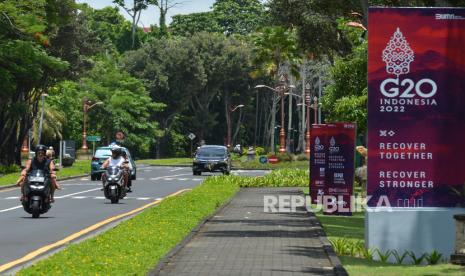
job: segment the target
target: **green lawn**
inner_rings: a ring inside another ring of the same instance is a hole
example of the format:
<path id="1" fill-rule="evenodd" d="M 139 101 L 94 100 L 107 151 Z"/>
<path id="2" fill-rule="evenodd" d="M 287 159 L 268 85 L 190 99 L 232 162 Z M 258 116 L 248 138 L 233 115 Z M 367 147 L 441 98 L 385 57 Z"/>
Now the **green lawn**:
<path id="1" fill-rule="evenodd" d="M 147 159 L 137 160 L 136 163 L 137 164 L 160 165 L 174 165 L 172 166 L 179 165 L 192 165 L 192 158 L 168 158 L 166 159 Z"/>
<path id="2" fill-rule="evenodd" d="M 21 270 L 17 275 L 144 275 L 157 264 L 159 260 L 181 241 L 201 220 L 212 213 L 238 191 L 240 177 L 234 176 L 220 176 L 216 177 L 210 177 L 202 184 L 187 193 L 163 200 L 158 206 L 150 208 L 138 215 L 120 224 L 116 227 L 98 236 L 78 244 L 74 244 L 44 260 L 28 268 Z"/>
<path id="3" fill-rule="evenodd" d="M 60 169 L 57 173 L 58 180 L 62 178 L 67 177 L 81 175 L 90 173 L 90 160 L 76 160 L 71 167 L 67 167 Z M 0 186 L 6 186 L 10 185 L 15 184 L 20 175 L 19 171 L 18 173 L 13 173 L 4 175 L 0 177 Z"/>
<path id="4" fill-rule="evenodd" d="M 303 169 L 308 170 L 309 168 L 309 161 L 302 161 L 284 162 L 280 162 L 276 164 L 271 164 L 269 163 L 265 164 L 261 164 L 258 160 L 248 161 L 238 160 L 234 160 L 232 163 L 233 168 L 236 169 L 268 169 L 273 170 L 277 169 L 290 168 Z"/>

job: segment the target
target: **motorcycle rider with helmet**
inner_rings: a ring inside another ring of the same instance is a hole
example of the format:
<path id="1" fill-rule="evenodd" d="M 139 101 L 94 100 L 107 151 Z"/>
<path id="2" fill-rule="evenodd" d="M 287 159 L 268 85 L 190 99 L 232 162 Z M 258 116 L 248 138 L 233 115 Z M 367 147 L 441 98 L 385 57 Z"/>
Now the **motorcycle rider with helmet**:
<path id="1" fill-rule="evenodd" d="M 27 174 L 32 170 L 45 170 L 50 176 L 51 185 L 50 196 L 50 202 L 54 202 L 54 193 L 56 189 L 61 190 L 60 186 L 56 180 L 55 167 L 54 161 L 46 157 L 46 153 L 47 149 L 45 145 L 37 145 L 35 149 L 35 155 L 33 159 L 29 159 L 26 163 L 25 168 L 22 170 L 21 175 L 16 184 L 21 187 L 21 194 L 22 192 L 21 201 L 25 200 L 24 199 L 24 184 Z"/>
<path id="2" fill-rule="evenodd" d="M 123 170 L 123 182 L 124 188 L 127 188 L 128 178 L 128 163 L 122 154 L 123 150 L 122 148 L 116 145 L 111 148 L 111 151 L 112 155 L 102 164 L 102 168 L 106 170 L 109 166 L 113 167 L 114 166 L 121 167 Z M 103 174 L 102 177 L 102 183 L 105 183 L 105 174 Z"/>

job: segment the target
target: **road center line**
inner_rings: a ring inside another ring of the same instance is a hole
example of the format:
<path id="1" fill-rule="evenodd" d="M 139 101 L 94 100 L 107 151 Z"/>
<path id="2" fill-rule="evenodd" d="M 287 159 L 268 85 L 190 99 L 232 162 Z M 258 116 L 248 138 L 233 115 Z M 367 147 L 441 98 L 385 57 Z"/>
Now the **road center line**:
<path id="1" fill-rule="evenodd" d="M 170 170 L 170 172 L 179 171 L 177 170 L 181 170 L 184 168 L 180 167 L 182 168 L 177 168 Z"/>
<path id="2" fill-rule="evenodd" d="M 80 194 L 97 190 L 99 190 L 102 188 L 97 188 L 89 190 L 88 190 L 75 193 L 64 195 L 59 197 L 55 197 L 55 199 L 59 199 L 69 197 L 75 195 Z M 0 214 L 1 213 L 13 210 L 20 208 L 22 208 L 22 205 L 20 205 L 6 209 L 0 210 Z"/>

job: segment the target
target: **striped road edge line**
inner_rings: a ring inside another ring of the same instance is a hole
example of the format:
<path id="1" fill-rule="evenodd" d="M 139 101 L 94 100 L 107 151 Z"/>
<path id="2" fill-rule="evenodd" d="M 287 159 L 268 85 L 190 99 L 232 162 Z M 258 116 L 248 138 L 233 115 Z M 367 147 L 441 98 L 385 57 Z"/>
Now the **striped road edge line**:
<path id="1" fill-rule="evenodd" d="M 5 264 L 0 266 L 0 273 L 12 268 L 18 265 L 31 260 L 38 256 L 47 252 L 48 251 L 66 244 L 76 239 L 97 229 L 112 222 L 130 215 L 134 214 L 154 205 L 159 204 L 164 198 L 160 199 L 157 199 L 154 201 L 143 206 L 128 212 L 115 216 L 109 218 L 86 228 L 67 237 L 54 243 L 45 246 L 33 251 L 18 259 Z M 182 189 L 165 197 L 166 198 L 172 197 L 191 190 L 192 189 Z"/>

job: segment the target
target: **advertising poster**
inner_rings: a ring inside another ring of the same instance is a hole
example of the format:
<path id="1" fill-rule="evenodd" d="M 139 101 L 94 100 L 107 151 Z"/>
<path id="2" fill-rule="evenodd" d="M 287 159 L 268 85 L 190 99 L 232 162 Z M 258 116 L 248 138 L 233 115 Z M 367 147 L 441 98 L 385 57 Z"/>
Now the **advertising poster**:
<path id="1" fill-rule="evenodd" d="M 310 195 L 313 204 L 320 203 L 334 209 L 329 211 L 325 206 L 325 214 L 344 215 L 351 215 L 350 209 L 353 190 L 354 164 L 354 158 L 356 127 L 354 123 L 329 123 L 331 124 L 312 125 L 311 132 L 310 178 Z"/>
<path id="2" fill-rule="evenodd" d="M 462 191 L 465 181 L 465 9 L 447 8 L 369 8 L 368 50 L 368 195 L 371 196 L 367 206 L 382 206 L 399 207 L 454 207 L 465 200 L 457 195 L 455 191 Z"/>
<path id="3" fill-rule="evenodd" d="M 332 200 L 336 200 L 331 207 L 336 203 L 337 209 L 333 211 L 326 210 L 324 214 L 343 215 L 351 215 L 351 197 L 353 193 L 354 165 L 356 126 L 354 123 L 335 123 L 335 124 L 326 124 L 327 158 L 327 164 L 325 181 L 324 194 Z"/>
<path id="4" fill-rule="evenodd" d="M 324 195 L 325 180 L 327 164 L 327 151 L 326 142 L 327 138 L 326 131 L 326 125 L 319 125 L 315 124 L 311 126 L 311 133 L 310 162 L 310 195 L 312 204 L 317 204 L 317 200 Z"/>

